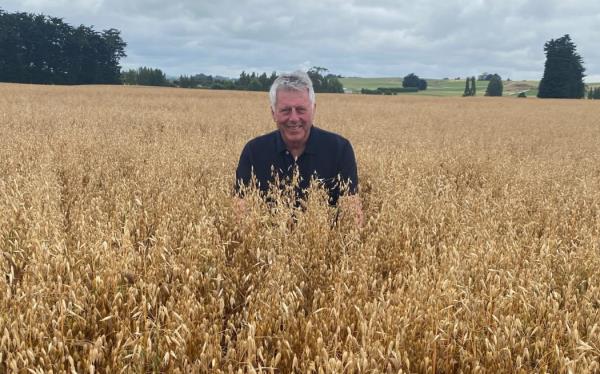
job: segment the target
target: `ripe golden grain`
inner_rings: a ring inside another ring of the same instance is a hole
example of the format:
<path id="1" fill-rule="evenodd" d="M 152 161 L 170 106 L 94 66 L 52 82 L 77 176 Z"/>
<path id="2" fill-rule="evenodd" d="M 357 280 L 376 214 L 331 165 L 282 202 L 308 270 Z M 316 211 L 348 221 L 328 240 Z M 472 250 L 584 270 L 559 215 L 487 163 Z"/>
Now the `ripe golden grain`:
<path id="1" fill-rule="evenodd" d="M 581 101 L 319 95 L 317 121 L 322 127 L 341 133 L 353 142 L 358 161 L 366 223 L 360 231 L 344 213 L 338 225 L 331 228 L 332 211 L 324 204 L 322 191 L 314 191 L 294 226 L 289 224 L 293 208 L 283 203 L 271 210 L 253 193 L 249 198 L 250 212 L 238 226 L 229 199 L 233 174 L 242 145 L 250 138 L 272 129 L 266 94 L 134 87 L 49 87 L 0 84 L 0 272 L 0 372 L 264 372 L 598 372 L 600 365 L 600 127 L 597 123 L 597 103 Z"/>

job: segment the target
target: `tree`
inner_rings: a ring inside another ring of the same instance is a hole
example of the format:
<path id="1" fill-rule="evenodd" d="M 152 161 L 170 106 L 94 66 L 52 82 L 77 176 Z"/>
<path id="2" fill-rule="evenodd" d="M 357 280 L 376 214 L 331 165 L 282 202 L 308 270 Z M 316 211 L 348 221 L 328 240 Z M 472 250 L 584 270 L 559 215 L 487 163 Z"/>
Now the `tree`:
<path id="1" fill-rule="evenodd" d="M 493 74 L 485 72 L 478 76 L 477 80 L 482 81 L 489 81 L 493 78 L 495 77 L 500 78 L 500 75 L 499 75 L 495 73 Z"/>
<path id="2" fill-rule="evenodd" d="M 252 77 L 249 84 L 247 89 L 250 91 L 260 91 L 262 90 L 262 86 L 260 81 L 259 78 L 256 77 Z"/>
<path id="3" fill-rule="evenodd" d="M 402 86 L 406 88 L 407 87 L 419 87 L 419 82 L 420 78 L 416 75 L 414 73 L 410 73 L 403 78 Z"/>
<path id="4" fill-rule="evenodd" d="M 463 95 L 463 97 L 470 96 L 475 96 L 476 94 L 476 83 L 475 78 L 474 76 L 470 78 L 468 76 L 466 80 L 465 89 Z"/>
<path id="5" fill-rule="evenodd" d="M 0 9 L 0 81 L 21 83 L 62 84 L 120 84 L 120 71 L 119 60 L 126 55 L 124 50 L 126 46 L 120 36 L 120 31 L 113 29 L 105 30 L 101 33 L 82 25 L 76 28 L 65 23 L 59 18 L 27 13 L 6 13 Z"/>
<path id="6" fill-rule="evenodd" d="M 466 82 L 465 80 L 465 88 L 463 93 L 463 97 L 471 96 L 470 85 L 470 78 L 467 78 Z"/>
<path id="7" fill-rule="evenodd" d="M 269 89 L 270 85 L 269 83 L 269 79 L 266 73 L 264 71 L 259 77 L 258 75 L 258 79 L 260 83 L 260 90 L 266 91 Z"/>
<path id="8" fill-rule="evenodd" d="M 123 73 L 121 78 L 124 84 L 138 85 L 151 86 L 168 86 L 169 82 L 167 81 L 166 76 L 160 69 L 155 69 L 147 67 L 141 67 L 136 70 L 130 70 Z"/>
<path id="9" fill-rule="evenodd" d="M 502 96 L 503 92 L 503 85 L 502 81 L 499 77 L 495 76 L 489 81 L 486 91 L 485 96 Z"/>
<path id="10" fill-rule="evenodd" d="M 539 85 L 538 97 L 543 98 L 583 98 L 585 94 L 585 87 L 583 79 L 585 77 L 582 57 L 576 51 L 576 47 L 567 33 L 563 37 L 556 39 L 552 39 L 544 44 L 544 48 L 546 59 L 543 77 Z"/>
<path id="11" fill-rule="evenodd" d="M 328 92 L 329 93 L 343 93 L 343 86 L 336 75 L 330 74 L 323 75 L 329 70 L 322 67 L 315 66 L 310 69 L 307 72 L 313 84 L 313 88 L 316 93 Z"/>

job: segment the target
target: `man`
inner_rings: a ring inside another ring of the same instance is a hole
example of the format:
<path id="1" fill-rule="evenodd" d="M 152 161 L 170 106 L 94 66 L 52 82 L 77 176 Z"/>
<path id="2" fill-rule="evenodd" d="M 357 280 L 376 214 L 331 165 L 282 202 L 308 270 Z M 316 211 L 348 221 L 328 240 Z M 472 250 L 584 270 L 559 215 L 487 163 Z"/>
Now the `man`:
<path id="1" fill-rule="evenodd" d="M 266 193 L 276 177 L 281 181 L 290 182 L 296 172 L 299 177 L 297 198 L 304 199 L 304 192 L 309 186 L 311 180 L 319 180 L 327 190 L 330 204 L 336 206 L 344 192 L 340 185 L 347 184 L 347 195 L 341 198 L 354 214 L 357 225 L 363 225 L 363 216 L 360 201 L 357 195 L 358 183 L 356 162 L 352 146 L 349 141 L 337 134 L 323 130 L 313 125 L 316 107 L 313 85 L 308 75 L 300 70 L 293 73 L 280 75 L 273 83 L 270 89 L 270 96 L 272 116 L 277 126 L 277 130 L 249 141 L 242 151 L 236 173 L 236 188 L 238 193 L 243 186 L 249 186 L 254 175 L 261 192 Z M 245 206 L 242 198 L 236 198 L 236 208 L 238 216 L 243 214 Z"/>

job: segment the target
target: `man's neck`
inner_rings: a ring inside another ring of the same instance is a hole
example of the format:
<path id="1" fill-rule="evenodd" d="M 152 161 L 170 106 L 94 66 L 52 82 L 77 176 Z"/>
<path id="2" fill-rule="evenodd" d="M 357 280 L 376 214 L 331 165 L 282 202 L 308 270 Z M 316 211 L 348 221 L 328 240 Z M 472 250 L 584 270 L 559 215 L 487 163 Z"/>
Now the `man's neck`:
<path id="1" fill-rule="evenodd" d="M 294 158 L 296 160 L 301 156 L 304 151 L 305 151 L 308 140 L 302 144 L 296 143 L 297 144 L 290 143 L 286 143 L 284 139 L 284 144 L 285 144 L 286 148 Z"/>
<path id="2" fill-rule="evenodd" d="M 288 147 L 288 150 L 294 158 L 296 160 L 301 156 L 305 149 L 305 146 L 300 147 L 302 148 L 294 148 Z"/>

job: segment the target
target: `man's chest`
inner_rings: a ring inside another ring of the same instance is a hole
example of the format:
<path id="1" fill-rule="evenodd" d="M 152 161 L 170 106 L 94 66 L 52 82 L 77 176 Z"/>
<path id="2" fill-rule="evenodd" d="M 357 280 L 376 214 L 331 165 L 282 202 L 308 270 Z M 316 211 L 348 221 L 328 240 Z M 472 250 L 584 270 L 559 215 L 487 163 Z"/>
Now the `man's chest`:
<path id="1" fill-rule="evenodd" d="M 269 159 L 264 165 L 262 172 L 262 179 L 271 180 L 276 175 L 281 179 L 291 179 L 297 176 L 301 181 L 308 182 L 311 178 L 324 179 L 330 179 L 335 177 L 338 172 L 335 166 L 335 161 L 332 156 L 328 158 L 313 154 L 303 154 L 299 157 L 295 158 L 288 152 L 280 152 Z"/>

